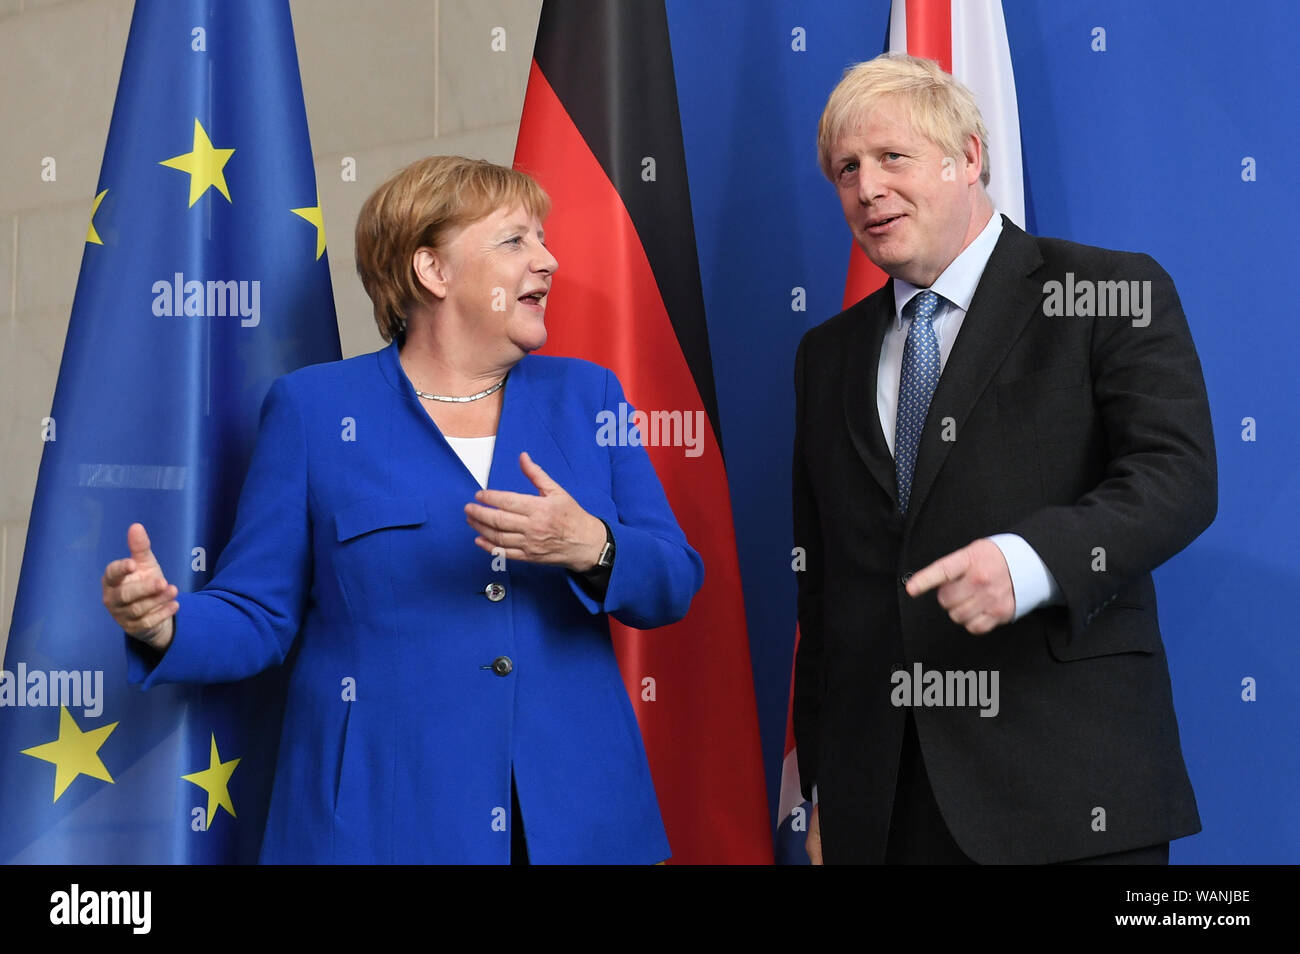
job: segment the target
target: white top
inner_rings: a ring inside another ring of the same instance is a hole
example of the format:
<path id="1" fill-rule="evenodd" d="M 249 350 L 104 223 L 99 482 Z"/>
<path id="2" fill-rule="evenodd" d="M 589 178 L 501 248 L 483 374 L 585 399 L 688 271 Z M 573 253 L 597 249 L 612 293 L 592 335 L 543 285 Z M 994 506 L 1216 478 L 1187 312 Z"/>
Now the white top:
<path id="1" fill-rule="evenodd" d="M 495 435 L 483 437 L 453 437 L 444 435 L 445 439 L 482 488 L 486 489 L 496 439 Z"/>

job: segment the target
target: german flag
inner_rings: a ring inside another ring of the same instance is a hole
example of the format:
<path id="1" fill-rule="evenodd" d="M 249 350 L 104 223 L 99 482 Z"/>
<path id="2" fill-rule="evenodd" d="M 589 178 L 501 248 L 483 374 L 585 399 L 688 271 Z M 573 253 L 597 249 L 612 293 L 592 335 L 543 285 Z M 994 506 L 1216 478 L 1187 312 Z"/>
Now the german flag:
<path id="1" fill-rule="evenodd" d="M 675 863 L 772 863 L 772 847 L 744 606 L 696 249 L 666 12 L 663 2 L 548 1 L 542 9 L 514 164 L 535 177 L 553 198 L 553 210 L 545 224 L 548 245 L 561 263 L 548 306 L 548 353 L 587 358 L 616 372 L 633 407 L 674 420 L 705 422 L 697 447 L 646 447 L 684 533 L 705 561 L 706 579 L 685 621 L 647 634 L 610 621 L 624 679 L 639 719 Z"/>

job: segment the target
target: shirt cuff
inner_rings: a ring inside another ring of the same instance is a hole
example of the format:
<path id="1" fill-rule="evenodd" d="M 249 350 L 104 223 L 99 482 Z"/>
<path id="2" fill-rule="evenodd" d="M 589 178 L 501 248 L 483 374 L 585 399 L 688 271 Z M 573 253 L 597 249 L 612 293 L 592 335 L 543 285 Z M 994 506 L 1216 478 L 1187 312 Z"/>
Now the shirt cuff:
<path id="1" fill-rule="evenodd" d="M 818 788 L 817 784 L 814 784 L 812 790 L 812 797 L 811 804 L 815 807 L 818 803 Z"/>
<path id="2" fill-rule="evenodd" d="M 1062 603 L 1060 588 L 1050 571 L 1029 543 L 1017 534 L 1001 533 L 989 538 L 1000 550 L 1007 564 L 1012 582 L 1015 601 L 1015 614 L 1012 621 L 1017 621 L 1038 607 Z"/>

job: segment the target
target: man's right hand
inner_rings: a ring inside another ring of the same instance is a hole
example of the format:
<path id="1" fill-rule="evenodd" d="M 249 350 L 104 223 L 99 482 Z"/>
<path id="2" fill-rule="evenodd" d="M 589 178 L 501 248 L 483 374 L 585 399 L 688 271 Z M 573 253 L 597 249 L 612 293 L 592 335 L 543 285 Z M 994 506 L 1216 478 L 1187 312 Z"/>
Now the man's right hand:
<path id="1" fill-rule="evenodd" d="M 818 806 L 814 804 L 810 815 L 808 831 L 805 844 L 805 848 L 812 865 L 823 865 Z"/>
<path id="2" fill-rule="evenodd" d="M 172 640 L 174 632 L 174 615 L 179 609 L 179 603 L 174 602 L 179 590 L 167 582 L 151 549 L 150 541 L 143 525 L 137 523 L 130 525 L 127 535 L 129 558 L 114 561 L 107 565 L 102 581 L 103 603 L 117 624 L 128 634 L 160 652 L 165 651 Z"/>

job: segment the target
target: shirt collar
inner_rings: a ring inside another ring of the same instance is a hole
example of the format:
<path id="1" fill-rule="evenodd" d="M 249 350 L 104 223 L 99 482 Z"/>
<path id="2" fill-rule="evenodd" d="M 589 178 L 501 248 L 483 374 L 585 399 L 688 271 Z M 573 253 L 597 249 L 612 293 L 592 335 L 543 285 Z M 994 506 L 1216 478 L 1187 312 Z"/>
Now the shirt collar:
<path id="1" fill-rule="evenodd" d="M 968 311 L 973 295 L 1002 230 L 1002 216 L 996 209 L 987 224 L 975 238 L 949 265 L 930 287 L 937 294 L 963 311 Z M 903 310 L 909 300 L 924 289 L 894 277 L 893 284 L 896 308 L 896 327 L 901 329 L 903 322 Z"/>

